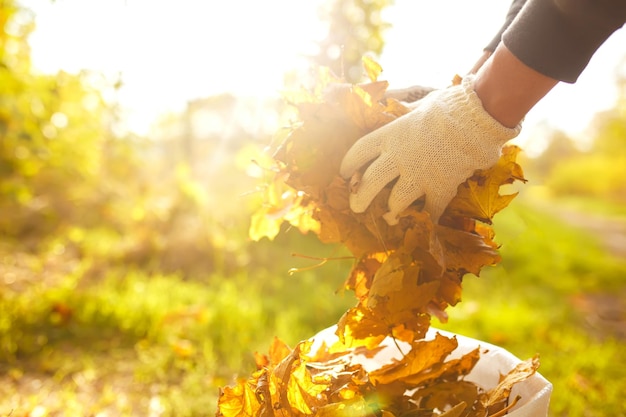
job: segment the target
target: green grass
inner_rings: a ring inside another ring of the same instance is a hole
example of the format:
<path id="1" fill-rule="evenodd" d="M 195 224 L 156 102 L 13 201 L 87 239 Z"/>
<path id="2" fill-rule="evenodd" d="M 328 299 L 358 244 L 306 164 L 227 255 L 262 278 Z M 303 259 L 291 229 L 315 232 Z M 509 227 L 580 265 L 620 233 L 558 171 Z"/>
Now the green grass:
<path id="1" fill-rule="evenodd" d="M 562 208 L 575 210 L 596 215 L 606 216 L 622 222 L 626 222 L 626 204 L 615 201 L 608 201 L 602 198 L 592 198 L 589 196 L 584 196 L 562 193 L 557 196 L 554 191 L 545 186 L 525 186 L 524 194 L 530 196 L 536 202 L 540 202 L 546 204 L 556 204 Z"/>
<path id="2" fill-rule="evenodd" d="M 94 258 L 77 259 L 73 268 L 61 268 L 69 259 L 59 257 L 57 279 L 32 280 L 21 286 L 15 283 L 0 288 L 0 416 L 47 412 L 51 415 L 136 415 L 197 416 L 214 415 L 218 388 L 232 383 L 236 375 L 247 376 L 253 370 L 253 351 L 266 351 L 274 335 L 292 345 L 334 323 L 354 301 L 351 295 L 334 295 L 349 271 L 350 261 L 332 261 L 323 266 L 289 276 L 288 268 L 313 266 L 317 261 L 290 256 L 292 251 L 326 258 L 346 254 L 289 231 L 274 242 L 264 241 L 248 246 L 251 264 L 227 276 L 207 271 L 206 275 L 190 277 L 141 270 L 117 262 L 110 264 Z M 517 201 L 494 219 L 503 260 L 499 266 L 484 269 L 480 277 L 465 277 L 463 302 L 449 310 L 450 323 L 433 325 L 502 346 L 522 358 L 541 354 L 541 373 L 554 384 L 551 416 L 618 416 L 626 413 L 622 392 L 626 392 L 626 344 L 600 328 L 589 326 L 587 313 L 576 303 L 582 293 L 624 294 L 626 261 L 607 255 L 595 239 Z M 29 274 L 55 277 L 47 268 L 55 264 L 48 253 L 46 261 L 34 257 L 23 265 Z M 13 262 L 6 245 L 0 260 L 6 269 Z"/>
<path id="3" fill-rule="evenodd" d="M 266 352 L 273 337 L 277 336 L 291 345 L 336 322 L 353 300 L 333 295 L 347 275 L 349 262 L 344 261 L 289 276 L 288 268 L 308 266 L 315 261 L 292 258 L 284 245 L 292 239 L 287 237 L 275 243 L 262 242 L 254 249 L 262 252 L 274 245 L 274 256 L 284 252 L 285 259 L 274 259 L 274 269 L 252 267 L 227 277 L 212 274 L 187 280 L 176 274 L 148 274 L 142 270 L 112 266 L 97 280 L 90 278 L 89 267 L 79 268 L 84 274 L 69 275 L 53 285 L 38 283 L 18 292 L 6 288 L 0 294 L 0 415 L 30 411 L 36 407 L 65 415 L 87 415 L 96 410 L 111 410 L 122 415 L 147 415 L 150 408 L 161 410 L 163 415 L 182 416 L 214 415 L 219 387 L 232 383 L 237 375 L 248 376 L 254 369 L 253 352 Z M 298 237 L 304 249 L 329 250 L 307 238 Z M 95 391 L 86 393 L 82 380 Z M 37 391 L 31 390 L 34 381 L 40 386 Z M 110 393 L 101 397 L 101 391 Z"/>
<path id="4" fill-rule="evenodd" d="M 435 324 L 442 328 L 502 346 L 521 358 L 528 358 L 539 352 L 541 359 L 540 372 L 555 385 L 551 406 L 551 416 L 616 416 L 626 414 L 626 402 L 623 395 L 626 389 L 626 343 L 609 330 L 591 326 L 587 319 L 596 313 L 577 307 L 581 294 L 612 294 L 614 301 L 621 300 L 622 306 L 626 295 L 626 261 L 607 254 L 596 238 L 562 224 L 554 217 L 540 213 L 523 204 L 514 203 L 506 211 L 495 218 L 496 239 L 501 245 L 502 263 L 495 267 L 485 269 L 479 278 L 468 276 L 464 281 L 464 301 L 450 310 L 449 324 Z"/>

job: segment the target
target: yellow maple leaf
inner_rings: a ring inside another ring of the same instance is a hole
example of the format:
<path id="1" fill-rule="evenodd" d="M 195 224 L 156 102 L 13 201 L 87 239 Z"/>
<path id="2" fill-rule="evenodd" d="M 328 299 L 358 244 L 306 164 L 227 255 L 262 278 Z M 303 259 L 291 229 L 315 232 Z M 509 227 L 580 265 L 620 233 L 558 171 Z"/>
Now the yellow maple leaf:
<path id="1" fill-rule="evenodd" d="M 314 380 L 307 368 L 307 363 L 302 361 L 292 369 L 287 388 L 287 397 L 292 408 L 306 415 L 310 415 L 314 412 L 312 411 L 325 404 L 325 399 L 321 394 L 328 388 L 329 383 L 320 379 Z"/>
<path id="2" fill-rule="evenodd" d="M 525 181 L 521 168 L 514 160 L 520 151 L 519 147 L 511 145 L 503 147 L 503 153 L 497 164 L 489 169 L 478 171 L 463 184 L 459 185 L 457 194 L 447 207 L 446 214 L 454 216 L 463 216 L 473 218 L 481 221 L 490 224 L 494 215 L 509 205 L 509 204 L 517 194 L 503 195 L 499 194 L 500 187 L 505 184 L 509 184 L 516 180 Z"/>
<path id="3" fill-rule="evenodd" d="M 363 56 L 362 60 L 366 74 L 367 74 L 369 79 L 373 82 L 377 80 L 379 75 L 382 73 L 382 66 L 372 58 L 368 56 Z"/>
<path id="4" fill-rule="evenodd" d="M 218 402 L 218 415 L 225 417 L 252 417 L 257 415 L 260 405 L 256 398 L 254 390 L 247 381 L 241 380 L 233 387 L 226 387 L 221 390 Z"/>

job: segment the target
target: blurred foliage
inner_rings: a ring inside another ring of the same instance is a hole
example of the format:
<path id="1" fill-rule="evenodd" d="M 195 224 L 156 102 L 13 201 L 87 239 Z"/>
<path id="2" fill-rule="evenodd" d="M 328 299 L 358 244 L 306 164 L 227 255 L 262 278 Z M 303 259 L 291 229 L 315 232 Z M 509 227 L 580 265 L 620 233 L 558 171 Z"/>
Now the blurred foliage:
<path id="1" fill-rule="evenodd" d="M 319 44 L 319 53 L 314 57 L 314 61 L 321 66 L 330 68 L 335 74 L 349 82 L 356 83 L 362 81 L 363 70 L 361 60 L 366 54 L 380 55 L 384 45 L 384 31 L 391 25 L 383 21 L 382 13 L 385 8 L 393 4 L 393 0 L 329 0 L 321 11 L 321 19 L 328 22 L 328 29 L 326 37 Z"/>
<path id="2" fill-rule="evenodd" d="M 261 201 L 255 190 L 265 172 L 261 147 L 269 140 L 281 114 L 276 103 L 245 102 L 235 97 L 216 97 L 192 103 L 183 115 L 173 115 L 162 126 L 161 135 L 148 139 L 119 133 L 116 102 L 110 100 L 120 83 L 93 73 L 42 75 L 32 70 L 27 39 L 34 26 L 33 15 L 10 0 L 0 3 L 0 227 L 0 415 L 60 413 L 66 415 L 86 415 L 107 412 L 137 415 L 203 415 L 214 413 L 218 387 L 226 384 L 234 373 L 253 362 L 252 355 L 278 333 L 292 344 L 334 322 L 347 307 L 339 298 L 327 297 L 338 289 L 350 264 L 338 262 L 315 271 L 288 276 L 289 268 L 306 268 L 317 262 L 291 256 L 295 246 L 303 253 L 334 255 L 332 250 L 295 231 L 284 230 L 279 241 L 251 244 L 247 238 L 250 213 Z M 267 111 L 256 120 L 258 107 Z M 303 293 L 311 295 L 304 301 L 298 297 Z"/>
<path id="3" fill-rule="evenodd" d="M 192 162 L 171 152 L 166 141 L 158 142 L 117 133 L 117 106 L 103 97 L 115 94 L 118 82 L 93 73 L 43 75 L 35 73 L 31 68 L 27 38 L 33 27 L 32 13 L 9 2 L 2 2 L 2 16 L 5 30 L 1 32 L 0 93 L 0 217 L 0 234 L 27 250 L 45 250 L 48 245 L 59 245 L 82 256 L 91 256 L 119 263 L 141 266 L 151 270 L 180 271 L 190 273 L 209 270 L 215 265 L 237 267 L 249 261 L 240 255 L 245 244 L 245 226 L 239 228 L 239 235 L 233 225 L 248 221 L 245 209 L 219 217 L 205 209 L 221 205 L 224 213 L 233 208 L 242 206 L 242 200 L 230 199 L 231 207 L 224 207 L 224 202 L 209 201 L 206 186 L 199 181 L 190 167 Z M 209 184 L 220 193 L 249 191 L 248 186 L 254 187 L 241 172 L 243 163 L 233 166 L 231 162 L 244 143 L 251 143 L 249 134 L 225 149 L 219 149 L 226 141 L 204 141 L 210 145 L 205 151 L 220 156 L 208 161 L 212 177 L 221 179 Z M 183 154 L 188 157 L 196 149 L 187 149 Z M 185 148 L 191 144 L 180 140 Z M 240 130 L 230 136 L 241 136 Z"/>
<path id="4" fill-rule="evenodd" d="M 95 87 L 103 81 L 97 74 L 84 73 L 72 75 L 61 72 L 52 76 L 37 75 L 31 72 L 27 37 L 33 26 L 33 17 L 28 11 L 11 6 L 11 2 L 3 2 L 2 15 L 4 31 L 0 32 L 0 191 L 1 196 L 0 209 L 4 214 L 0 219 L 0 232 L 22 239 L 32 236 L 57 232 L 68 220 L 80 218 L 87 224 L 96 220 L 97 212 L 82 211 L 83 204 L 98 204 L 99 193 L 94 192 L 107 158 L 123 150 L 117 148 L 107 125 L 112 123 L 112 113 Z"/>
<path id="5" fill-rule="evenodd" d="M 614 108 L 596 115 L 592 128 L 593 139 L 590 148 L 582 151 L 576 147 L 574 141 L 562 132 L 553 132 L 549 139 L 549 146 L 541 156 L 530 162 L 529 167 L 550 190 L 555 196 L 576 196 L 586 198 L 598 198 L 620 204 L 626 204 L 626 133 L 626 77 L 617 79 L 618 100 Z"/>

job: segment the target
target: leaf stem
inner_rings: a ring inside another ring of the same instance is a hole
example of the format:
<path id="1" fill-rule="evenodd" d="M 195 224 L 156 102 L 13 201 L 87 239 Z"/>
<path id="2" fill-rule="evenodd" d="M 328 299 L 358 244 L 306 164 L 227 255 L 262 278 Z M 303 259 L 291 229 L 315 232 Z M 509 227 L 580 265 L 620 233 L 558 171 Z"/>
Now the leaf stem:
<path id="1" fill-rule="evenodd" d="M 346 260 L 355 259 L 355 256 L 335 257 L 331 258 L 323 257 L 316 257 L 295 253 L 290 254 L 295 257 L 299 257 L 307 259 L 320 260 L 321 262 L 310 266 L 298 268 L 293 268 L 289 269 L 288 273 L 290 276 L 296 273 L 319 268 L 325 264 L 330 260 Z"/>

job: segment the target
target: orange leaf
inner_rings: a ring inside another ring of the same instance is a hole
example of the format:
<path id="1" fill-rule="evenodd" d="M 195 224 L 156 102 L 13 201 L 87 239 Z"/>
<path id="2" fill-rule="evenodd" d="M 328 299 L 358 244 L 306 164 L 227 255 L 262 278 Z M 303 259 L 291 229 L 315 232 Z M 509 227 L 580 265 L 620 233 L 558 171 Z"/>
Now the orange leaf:
<path id="1" fill-rule="evenodd" d="M 484 238 L 477 234 L 460 231 L 445 227 L 438 227 L 438 233 L 445 255 L 445 264 L 448 269 L 479 275 L 482 267 L 488 265 L 496 265 L 501 259 L 497 251 L 493 246 L 486 244 Z"/>
<path id="2" fill-rule="evenodd" d="M 277 365 L 292 352 L 292 349 L 281 340 L 275 336 L 269 350 L 269 363 L 272 367 Z"/>

